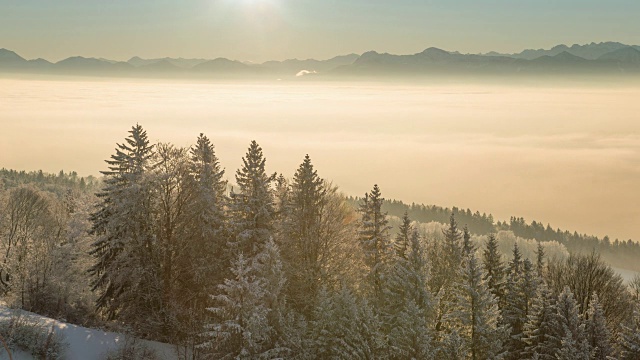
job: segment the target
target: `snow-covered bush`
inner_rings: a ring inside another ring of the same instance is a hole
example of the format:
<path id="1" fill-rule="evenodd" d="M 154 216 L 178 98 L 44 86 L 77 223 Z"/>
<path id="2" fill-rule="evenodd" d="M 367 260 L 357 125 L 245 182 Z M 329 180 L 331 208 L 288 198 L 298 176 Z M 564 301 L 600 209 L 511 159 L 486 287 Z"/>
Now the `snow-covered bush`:
<path id="1" fill-rule="evenodd" d="M 142 342 L 132 337 L 127 336 L 124 343 L 118 348 L 109 352 L 105 355 L 104 360 L 158 360 L 159 357 L 155 350 L 151 349 Z"/>
<path id="2" fill-rule="evenodd" d="M 17 315 L 10 318 L 0 321 L 0 333 L 10 350 L 15 350 L 19 349 L 27 352 L 31 354 L 36 358 L 57 360 L 65 358 L 66 343 L 61 335 L 42 323 L 19 315 Z"/>

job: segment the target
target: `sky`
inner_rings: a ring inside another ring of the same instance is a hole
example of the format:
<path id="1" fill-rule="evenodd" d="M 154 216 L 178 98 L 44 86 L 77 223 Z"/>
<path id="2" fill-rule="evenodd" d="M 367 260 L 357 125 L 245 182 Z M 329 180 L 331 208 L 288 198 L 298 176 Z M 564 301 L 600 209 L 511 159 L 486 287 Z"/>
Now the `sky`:
<path id="1" fill-rule="evenodd" d="M 504 52 L 518 52 L 527 48 L 548 48 L 561 43 L 569 44 L 608 41 L 617 41 L 629 44 L 640 44 L 640 1 L 632 0 L 395 0 L 132 0 L 0 0 L 0 48 L 10 49 L 27 58 L 44 58 L 54 62 L 75 55 L 125 60 L 135 55 L 145 58 L 163 57 L 208 58 L 225 57 L 238 60 L 259 62 L 292 58 L 310 58 L 323 59 L 343 54 L 360 53 L 371 50 L 401 54 L 417 53 L 431 46 L 468 53 L 495 51 Z"/>

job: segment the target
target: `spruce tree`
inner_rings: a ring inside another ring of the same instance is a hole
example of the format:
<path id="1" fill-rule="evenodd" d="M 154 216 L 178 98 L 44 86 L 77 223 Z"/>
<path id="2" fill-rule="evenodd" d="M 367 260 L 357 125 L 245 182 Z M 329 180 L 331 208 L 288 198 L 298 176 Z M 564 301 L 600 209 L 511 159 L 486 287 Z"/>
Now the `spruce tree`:
<path id="1" fill-rule="evenodd" d="M 556 354 L 559 350 L 561 346 L 561 341 L 556 330 L 558 329 L 557 320 L 557 310 L 555 306 L 556 300 L 552 293 L 546 285 L 542 284 L 538 289 L 527 322 L 524 327 L 524 333 L 523 340 L 526 345 L 522 357 L 526 359 L 552 360 L 556 360 Z"/>
<path id="2" fill-rule="evenodd" d="M 558 297 L 556 304 L 557 314 L 557 324 L 556 332 L 559 336 L 561 343 L 560 349 L 556 355 L 558 359 L 567 360 L 588 360 L 590 356 L 588 343 L 585 333 L 585 325 L 579 312 L 578 304 L 569 288 L 565 287 L 563 291 Z"/>
<path id="3" fill-rule="evenodd" d="M 528 319 L 532 302 L 536 294 L 536 290 L 538 281 L 531 262 L 527 259 L 523 260 L 517 244 L 514 244 L 513 257 L 508 266 L 508 271 L 505 295 L 505 303 L 502 309 L 503 319 L 504 323 L 510 328 L 510 336 L 507 342 L 508 356 L 509 359 L 519 359 L 525 349 L 526 345 L 523 340 L 524 332 L 524 326 Z"/>
<path id="4" fill-rule="evenodd" d="M 452 283 L 455 279 L 455 269 L 457 269 L 461 266 L 463 258 L 463 244 L 461 244 L 461 240 L 462 236 L 459 230 L 453 212 L 450 217 L 449 226 L 443 233 L 445 237 L 444 249 L 445 253 L 447 268 L 451 271 L 448 283 Z"/>
<path id="5" fill-rule="evenodd" d="M 283 336 L 285 332 L 284 308 L 285 304 L 282 291 L 285 281 L 279 251 L 275 243 L 271 239 L 263 245 L 263 250 L 252 258 L 246 258 L 243 253 L 239 254 L 231 269 L 233 276 L 220 285 L 219 295 L 212 296 L 215 306 L 208 309 L 213 317 L 213 322 L 206 326 L 204 335 L 205 341 L 200 347 L 213 358 L 245 359 L 264 358 L 276 358 L 288 353 Z"/>
<path id="6" fill-rule="evenodd" d="M 399 231 L 395 239 L 394 245 L 396 256 L 402 259 L 407 259 L 411 238 L 412 230 L 411 220 L 408 215 L 406 210 L 403 216 L 402 222 L 398 230 Z"/>
<path id="7" fill-rule="evenodd" d="M 498 304 L 500 308 L 503 306 L 504 296 L 504 283 L 505 267 L 500 253 L 498 249 L 498 244 L 494 234 L 489 234 L 488 240 L 483 251 L 483 262 L 485 273 L 485 277 L 484 279 L 487 283 L 488 287 L 498 300 Z"/>
<path id="8" fill-rule="evenodd" d="M 323 245 L 320 231 L 326 192 L 323 181 L 318 175 L 311 162 L 310 156 L 306 155 L 302 163 L 296 171 L 288 194 L 283 225 L 282 244 L 283 254 L 289 279 L 287 290 L 289 300 L 294 309 L 307 317 L 311 316 L 313 311 L 315 298 L 320 287 L 320 282 L 322 275 L 322 260 L 323 254 L 326 250 Z"/>
<path id="9" fill-rule="evenodd" d="M 103 189 L 98 195 L 100 202 L 97 211 L 91 215 L 92 226 L 91 233 L 97 237 L 90 254 L 95 257 L 95 262 L 88 271 L 93 276 L 92 289 L 98 292 L 97 307 L 106 314 L 108 319 L 118 319 L 130 323 L 136 331 L 140 331 L 151 312 L 158 311 L 159 304 L 153 292 L 160 291 L 155 276 L 158 264 L 154 261 L 151 210 L 151 195 L 153 186 L 149 182 L 146 174 L 151 168 L 150 160 L 154 153 L 154 146 L 150 144 L 146 132 L 139 124 L 132 127 L 124 143 L 117 145 L 115 154 L 107 162 L 109 170 L 101 172 L 105 176 Z"/>
<path id="10" fill-rule="evenodd" d="M 544 248 L 541 242 L 538 242 L 537 246 L 536 257 L 536 269 L 539 277 L 543 277 L 544 263 L 544 259 L 545 255 Z"/>
<path id="11" fill-rule="evenodd" d="M 472 252 L 465 260 L 465 264 L 460 281 L 454 284 L 455 304 L 451 313 L 446 315 L 445 321 L 450 329 L 456 328 L 459 334 L 464 340 L 469 351 L 470 359 L 475 360 L 499 358 L 502 354 L 502 341 L 507 333 L 505 328 L 500 323 L 500 314 L 497 304 L 497 299 L 491 292 L 484 279 L 484 272 L 475 256 Z"/>
<path id="12" fill-rule="evenodd" d="M 190 228 L 190 239 L 187 249 L 193 273 L 188 275 L 195 288 L 203 290 L 197 297 L 199 304 L 203 301 L 202 297 L 207 296 L 222 282 L 227 274 L 232 261 L 224 255 L 229 234 L 226 224 L 226 207 L 228 203 L 228 199 L 226 195 L 227 182 L 224 178 L 225 171 L 221 167 L 212 143 L 204 134 L 200 134 L 195 145 L 190 149 L 189 171 L 194 183 L 193 198 L 186 210 L 192 220 Z"/>
<path id="13" fill-rule="evenodd" d="M 620 346 L 620 360 L 635 360 L 640 359 L 640 310 L 636 310 L 630 324 L 623 324 L 619 342 Z"/>
<path id="14" fill-rule="evenodd" d="M 463 229 L 463 252 L 464 256 L 469 256 L 470 254 L 475 252 L 476 250 L 475 246 L 471 243 L 471 235 L 469 231 L 467 226 L 465 225 Z"/>
<path id="15" fill-rule="evenodd" d="M 329 292 L 326 288 L 322 288 L 319 292 L 318 300 L 312 325 L 310 348 L 311 352 L 310 357 L 322 359 L 377 359 L 381 358 L 385 338 L 382 334 L 380 321 L 366 301 L 359 301 L 346 286 L 342 286 L 336 293 Z"/>
<path id="16" fill-rule="evenodd" d="M 368 271 L 367 278 L 370 293 L 374 306 L 381 307 L 383 303 L 386 284 L 385 272 L 389 271 L 393 254 L 392 245 L 389 238 L 389 228 L 387 214 L 382 211 L 383 199 L 378 185 L 375 184 L 371 192 L 366 194 L 360 207 L 360 212 L 362 217 L 361 224 L 361 228 L 359 232 L 359 242 L 362 248 L 364 255 L 364 261 Z"/>
<path id="17" fill-rule="evenodd" d="M 273 228 L 274 206 L 273 194 L 270 183 L 274 181 L 275 175 L 267 175 L 265 168 L 266 160 L 263 155 L 262 149 L 256 141 L 252 141 L 246 155 L 242 158 L 243 164 L 241 168 L 237 170 L 235 177 L 238 188 L 231 191 L 230 200 L 230 210 L 232 238 L 229 245 L 232 255 L 242 253 L 249 259 L 259 252 L 272 235 Z"/>
<path id="18" fill-rule="evenodd" d="M 586 327 L 586 335 L 591 351 L 591 359 L 596 360 L 605 360 L 614 355 L 612 337 L 606 323 L 606 318 L 602 307 L 596 293 L 593 293 L 587 312 Z"/>
<path id="19" fill-rule="evenodd" d="M 394 270 L 392 277 L 392 285 L 385 302 L 390 318 L 389 342 L 393 358 L 430 358 L 434 356 L 432 342 L 433 330 L 430 325 L 433 321 L 434 316 L 433 305 L 434 301 L 427 287 L 429 272 L 429 267 L 426 260 L 424 247 L 416 230 L 409 228 L 410 234 L 404 258 L 396 254 Z"/>

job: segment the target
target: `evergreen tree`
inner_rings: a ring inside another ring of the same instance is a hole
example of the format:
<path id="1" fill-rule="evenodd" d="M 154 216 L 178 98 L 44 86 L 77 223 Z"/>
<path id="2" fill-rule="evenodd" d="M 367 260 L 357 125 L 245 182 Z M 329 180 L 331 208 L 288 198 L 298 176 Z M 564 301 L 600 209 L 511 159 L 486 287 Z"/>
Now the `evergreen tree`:
<path id="1" fill-rule="evenodd" d="M 526 344 L 523 342 L 524 326 L 528 319 L 531 305 L 536 293 L 537 282 L 537 278 L 533 270 L 533 266 L 528 259 L 523 260 L 517 244 L 514 244 L 513 257 L 508 266 L 508 271 L 505 295 L 505 304 L 502 310 L 503 320 L 510 330 L 510 336 L 507 342 L 508 356 L 509 359 L 519 359 L 525 349 Z"/>
<path id="2" fill-rule="evenodd" d="M 485 277 L 484 279 L 487 283 L 488 287 L 498 300 L 498 304 L 500 308 L 503 306 L 504 296 L 504 281 L 505 267 L 500 253 L 498 249 L 498 244 L 494 235 L 490 234 L 487 242 L 483 251 L 483 262 L 485 273 Z"/>
<path id="3" fill-rule="evenodd" d="M 471 243 L 471 235 L 469 231 L 467 226 L 465 225 L 463 229 L 463 252 L 464 256 L 469 256 L 470 254 L 475 252 L 476 250 L 475 246 Z"/>
<path id="4" fill-rule="evenodd" d="M 557 324 L 556 333 L 560 335 L 561 345 L 557 355 L 557 359 L 568 360 L 588 360 L 590 356 L 588 343 L 585 334 L 585 326 L 579 313 L 578 305 L 572 293 L 567 286 L 559 296 L 556 304 L 557 312 Z"/>
<path id="5" fill-rule="evenodd" d="M 374 185 L 373 190 L 366 194 L 360 207 L 360 212 L 362 217 L 359 235 L 359 241 L 364 253 L 364 260 L 365 264 L 368 269 L 367 280 L 374 306 L 381 307 L 383 303 L 385 288 L 388 284 L 384 275 L 389 269 L 393 255 L 392 248 L 389 237 L 389 228 L 387 214 L 382 212 L 382 205 L 384 201 L 378 186 Z"/>
<path id="6" fill-rule="evenodd" d="M 524 327 L 524 336 L 523 340 L 526 345 L 525 350 L 522 357 L 526 359 L 552 360 L 556 360 L 556 354 L 559 350 L 561 346 L 561 340 L 558 336 L 557 331 L 558 327 L 557 322 L 557 311 L 555 305 L 556 299 L 546 285 L 543 284 L 539 287 L 530 312 L 527 322 Z"/>
<path id="7" fill-rule="evenodd" d="M 275 175 L 268 176 L 265 170 L 266 162 L 261 147 L 253 140 L 246 154 L 242 159 L 243 165 L 236 173 L 235 177 L 238 187 L 238 191 L 232 190 L 230 197 L 230 213 L 233 238 L 230 243 L 232 253 L 236 254 L 243 253 L 248 259 L 260 252 L 262 247 L 272 235 L 274 211 L 274 200 L 270 182 L 274 181 Z"/>
<path id="8" fill-rule="evenodd" d="M 538 242 L 537 246 L 536 257 L 536 269 L 539 277 L 543 277 L 544 264 L 544 260 L 545 254 L 544 249 L 541 242 Z"/>
<path id="9" fill-rule="evenodd" d="M 396 256 L 402 259 L 407 259 L 411 238 L 412 230 L 411 220 L 408 215 L 406 210 L 403 216 L 401 225 L 398 229 L 399 231 L 397 235 L 395 240 L 394 245 Z"/>
<path id="10" fill-rule="evenodd" d="M 101 201 L 96 212 L 91 215 L 92 226 L 91 233 L 96 236 L 91 252 L 96 261 L 88 271 L 93 276 L 92 289 L 98 292 L 97 307 L 106 314 L 108 320 L 117 318 L 130 324 L 140 333 L 147 322 L 150 315 L 159 310 L 158 298 L 154 295 L 160 291 L 156 276 L 158 268 L 153 253 L 153 241 L 151 201 L 152 186 L 146 175 L 151 168 L 150 160 L 154 153 L 154 146 L 149 143 L 146 132 L 140 125 L 136 125 L 129 131 L 129 135 L 122 144 L 117 144 L 116 152 L 107 162 L 109 170 L 101 172 L 105 176 L 103 189 L 98 195 Z"/>
<path id="11" fill-rule="evenodd" d="M 620 336 L 620 360 L 635 360 L 640 359 L 640 311 L 636 310 L 632 319 L 631 324 L 627 325 L 622 324 L 622 330 Z"/>
<path id="12" fill-rule="evenodd" d="M 322 288 L 319 294 L 312 327 L 311 346 L 311 357 L 322 359 L 380 359 L 384 345 L 384 338 L 380 329 L 381 325 L 370 306 L 365 302 L 360 302 L 347 287 L 343 286 L 335 295 Z"/>
<path id="13" fill-rule="evenodd" d="M 499 358 L 502 354 L 502 340 L 507 334 L 504 327 L 500 325 L 500 314 L 497 304 L 497 299 L 491 292 L 484 279 L 484 272 L 475 256 L 472 252 L 466 259 L 462 274 L 461 281 L 454 285 L 455 306 L 452 312 L 445 317 L 449 328 L 455 328 L 466 343 L 470 355 L 470 359 L 474 360 Z"/>
<path id="14" fill-rule="evenodd" d="M 443 233 L 445 237 L 444 249 L 446 258 L 447 268 L 453 272 L 448 275 L 450 275 L 448 283 L 452 283 L 455 279 L 454 273 L 456 273 L 455 269 L 457 269 L 461 266 L 463 258 L 463 244 L 461 244 L 461 235 L 459 230 L 453 212 L 450 217 L 449 226 Z"/>
<path id="15" fill-rule="evenodd" d="M 228 230 L 226 226 L 226 207 L 228 203 L 228 199 L 226 195 L 227 182 L 224 178 L 225 171 L 221 167 L 213 146 L 208 138 L 204 134 L 200 134 L 194 147 L 190 149 L 189 171 L 194 183 L 193 198 L 186 210 L 192 222 L 190 226 L 190 240 L 186 249 L 189 253 L 188 260 L 191 265 L 192 273 L 186 276 L 193 277 L 190 281 L 195 289 L 202 289 L 197 296 L 198 304 L 204 301 L 203 296 L 207 296 L 213 292 L 217 286 L 223 282 L 232 261 L 225 256 L 226 243 L 228 239 Z"/>
<path id="16" fill-rule="evenodd" d="M 293 308 L 307 317 L 312 315 L 315 299 L 320 286 L 322 267 L 322 256 L 325 249 L 322 242 L 321 231 L 321 225 L 326 192 L 323 181 L 314 169 L 309 156 L 307 154 L 295 174 L 287 197 L 286 216 L 282 219 L 284 223 L 282 240 L 283 244 L 283 255 L 289 277 L 287 295 Z"/>
<path id="17" fill-rule="evenodd" d="M 462 262 L 463 256 L 462 235 L 459 230 L 453 212 L 450 217 L 448 229 L 443 230 L 444 242 L 442 245 L 440 254 L 436 254 L 442 257 L 438 268 L 434 269 L 434 275 L 439 281 L 439 287 L 432 290 L 436 295 L 438 307 L 436 317 L 436 330 L 439 331 L 443 330 L 443 322 L 445 315 L 452 311 L 456 300 L 453 294 L 453 284 L 459 282 L 461 277 Z"/>
<path id="18" fill-rule="evenodd" d="M 417 231 L 410 228 L 406 230 L 411 232 L 404 257 L 397 255 L 395 264 L 391 290 L 386 297 L 385 305 L 391 318 L 390 323 L 389 341 L 393 358 L 403 359 L 408 358 L 430 358 L 434 356 L 432 342 L 433 329 L 429 326 L 433 321 L 433 299 L 427 288 L 429 270 L 424 248 Z"/>
<path id="19" fill-rule="evenodd" d="M 469 350 L 467 341 L 459 334 L 457 329 L 454 328 L 448 331 L 441 336 L 441 340 L 436 352 L 437 355 L 435 359 L 460 360 L 464 360 L 468 359 Z"/>
<path id="20" fill-rule="evenodd" d="M 605 360 L 614 355 L 613 350 L 613 345 L 611 335 L 606 323 L 606 318 L 596 292 L 592 296 L 587 313 L 586 328 L 586 335 L 591 351 L 591 359 L 596 360 Z"/>
<path id="21" fill-rule="evenodd" d="M 200 346 L 212 357 L 218 359 L 238 359 L 275 358 L 288 352 L 282 344 L 286 341 L 282 338 L 284 322 L 283 314 L 284 302 L 281 292 L 284 285 L 284 276 L 277 246 L 273 241 L 268 241 L 264 246 L 262 251 L 252 258 L 247 258 L 240 252 L 231 270 L 233 277 L 220 285 L 220 294 L 211 296 L 217 306 L 207 309 L 213 314 L 213 322 L 207 326 L 204 335 L 206 341 Z"/>

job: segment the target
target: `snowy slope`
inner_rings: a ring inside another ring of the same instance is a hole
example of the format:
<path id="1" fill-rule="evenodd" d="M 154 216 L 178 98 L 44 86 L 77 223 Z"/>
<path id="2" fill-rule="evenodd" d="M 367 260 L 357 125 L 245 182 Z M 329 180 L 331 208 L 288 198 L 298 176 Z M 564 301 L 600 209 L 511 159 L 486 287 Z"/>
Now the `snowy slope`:
<path id="1" fill-rule="evenodd" d="M 125 335 L 121 334 L 82 327 L 65 323 L 44 317 L 33 313 L 0 307 L 0 320 L 4 320 L 19 311 L 25 316 L 44 324 L 48 325 L 48 327 L 54 326 L 57 331 L 63 334 L 64 338 L 64 342 L 68 344 L 66 359 L 73 360 L 101 360 L 108 351 L 115 350 L 125 342 Z M 142 340 L 140 342 L 150 348 L 155 350 L 161 359 L 177 359 L 174 345 Z M 16 352 L 12 354 L 14 360 L 33 360 L 34 358 L 29 354 L 21 352 Z M 1 348 L 0 359 L 8 359 L 6 352 Z"/>

